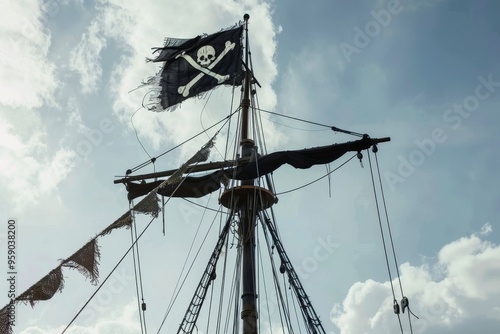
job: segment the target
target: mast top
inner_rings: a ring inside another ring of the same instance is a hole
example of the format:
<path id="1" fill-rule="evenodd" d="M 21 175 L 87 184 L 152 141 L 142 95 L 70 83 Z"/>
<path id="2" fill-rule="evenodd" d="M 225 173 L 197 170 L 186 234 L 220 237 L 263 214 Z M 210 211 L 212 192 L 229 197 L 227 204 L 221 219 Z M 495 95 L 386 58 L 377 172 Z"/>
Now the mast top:
<path id="1" fill-rule="evenodd" d="M 248 139 L 249 116 L 250 98 L 250 74 L 248 68 L 245 72 L 244 84 L 243 88 L 243 98 L 241 102 L 241 139 L 240 145 L 241 143 L 242 147 L 244 141 Z M 245 31 L 245 65 L 248 66 L 249 62 L 249 52 L 248 29 L 248 24 L 249 14 L 245 14 L 244 19 L 246 24 Z M 242 156 L 248 155 L 248 152 L 243 152 L 246 149 L 243 147 Z M 249 149 L 250 147 L 245 148 Z"/>

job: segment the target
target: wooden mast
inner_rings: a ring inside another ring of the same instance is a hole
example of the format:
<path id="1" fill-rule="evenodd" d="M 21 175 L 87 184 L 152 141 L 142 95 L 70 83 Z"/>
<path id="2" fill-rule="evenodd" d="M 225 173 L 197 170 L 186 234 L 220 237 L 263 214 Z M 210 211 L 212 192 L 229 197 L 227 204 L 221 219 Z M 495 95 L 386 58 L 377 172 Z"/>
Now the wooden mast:
<path id="1" fill-rule="evenodd" d="M 256 274 L 255 233 L 256 219 L 259 211 L 267 208 L 274 204 L 274 194 L 270 191 L 266 189 L 255 185 L 255 179 L 241 181 L 241 185 L 228 189 L 221 195 L 220 203 L 229 208 L 237 208 L 239 215 L 239 224 L 238 229 L 242 244 L 242 306 L 241 310 L 242 328 L 242 334 L 258 334 L 257 310 L 256 303 L 257 296 L 256 289 Z M 245 50 L 245 60 L 246 70 L 245 74 L 243 98 L 241 104 L 242 111 L 241 126 L 241 140 L 240 142 L 242 159 L 249 159 L 255 151 L 255 142 L 248 136 L 250 101 L 250 83 L 252 75 L 248 66 L 249 62 L 249 53 L 248 26 L 249 14 L 244 14 L 245 28 L 245 41 L 246 45 Z"/>
<path id="2" fill-rule="evenodd" d="M 255 284 L 256 279 L 255 274 L 255 223 L 256 213 L 254 210 L 255 197 L 253 195 L 254 180 L 245 180 L 240 183 L 247 187 L 246 196 L 239 196 L 239 210 L 240 214 L 239 233 L 241 237 L 243 250 L 242 259 L 242 309 L 241 313 L 243 334 L 258 334 L 257 323 L 256 293 Z M 242 103 L 241 142 L 241 147 L 242 157 L 249 157 L 254 149 L 254 142 L 248 138 L 248 124 L 250 101 L 250 80 L 251 76 L 248 65 L 249 55 L 248 25 L 249 14 L 244 14 L 245 28 L 245 60 L 246 68 L 244 84 L 244 93 Z"/>

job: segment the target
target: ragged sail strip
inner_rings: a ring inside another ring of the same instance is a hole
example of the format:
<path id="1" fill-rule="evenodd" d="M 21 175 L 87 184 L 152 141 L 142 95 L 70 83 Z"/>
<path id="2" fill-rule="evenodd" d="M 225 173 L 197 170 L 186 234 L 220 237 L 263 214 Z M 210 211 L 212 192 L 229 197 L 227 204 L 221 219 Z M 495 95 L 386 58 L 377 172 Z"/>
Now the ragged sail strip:
<path id="1" fill-rule="evenodd" d="M 92 284 L 97 284 L 99 272 L 98 268 L 100 255 L 99 249 L 97 243 L 97 237 L 103 236 L 108 234 L 115 229 L 125 227 L 130 227 L 132 222 L 130 210 L 128 211 L 115 221 L 94 238 L 69 257 L 62 261 L 60 265 L 51 271 L 44 277 L 21 294 L 10 303 L 25 302 L 29 302 L 32 307 L 39 301 L 51 299 L 57 291 L 61 292 L 64 286 L 64 279 L 62 273 L 62 267 L 66 267 L 76 269 L 84 276 L 90 279 Z M 0 334 L 9 333 L 10 326 L 5 325 L 4 319 L 8 319 L 8 311 L 9 305 L 6 305 L 0 312 Z"/>
<path id="2" fill-rule="evenodd" d="M 15 314 L 12 315 L 13 319 L 11 319 L 11 307 L 14 307 L 14 303 L 13 301 L 0 310 L 0 334 L 13 334 L 12 325 L 15 325 L 15 321 L 14 323 L 10 322 L 15 320 Z"/>
<path id="3" fill-rule="evenodd" d="M 127 229 L 131 227 L 132 223 L 132 218 L 131 214 L 129 210 L 119 218 L 101 232 L 98 236 L 103 236 L 109 234 L 112 230 L 124 227 L 128 228 Z"/>
<path id="4" fill-rule="evenodd" d="M 131 209 L 134 211 L 136 211 L 141 213 L 150 215 L 155 218 L 157 218 L 160 211 L 159 200 L 158 196 L 157 195 L 156 189 L 154 189 L 144 198 Z"/>
<path id="5" fill-rule="evenodd" d="M 242 54 L 243 50 L 241 41 L 243 26 L 238 27 L 209 35 L 186 40 L 176 39 L 167 39 L 164 47 L 155 49 L 161 53 L 153 62 L 165 62 L 159 73 L 154 77 L 148 79 L 143 85 L 149 85 L 153 87 L 153 95 L 151 99 L 153 106 L 149 109 L 155 111 L 174 110 L 183 100 L 199 95 L 220 85 L 241 85 L 243 78 Z"/>
<path id="6" fill-rule="evenodd" d="M 218 133 L 216 133 L 208 142 L 179 168 L 167 179 L 162 181 L 158 181 L 148 184 L 144 184 L 146 187 L 141 188 L 140 195 L 131 197 L 129 192 L 128 200 L 130 201 L 137 197 L 148 194 L 148 195 L 132 209 L 144 213 L 148 213 L 150 212 L 145 208 L 157 208 L 156 217 L 153 212 L 152 214 L 156 218 L 160 210 L 157 206 L 159 200 L 157 196 L 159 194 L 168 197 L 199 197 L 206 194 L 207 184 L 203 184 L 204 189 L 197 189 L 198 182 L 193 183 L 189 181 L 189 178 L 182 178 L 184 174 L 189 172 L 189 168 L 193 165 L 207 160 L 211 150 L 215 144 L 216 137 Z M 218 189 L 220 182 L 219 177 L 208 180 L 211 184 L 217 185 L 217 189 L 211 189 L 211 191 Z M 199 196 L 193 196 L 193 194 L 204 194 Z M 190 178 L 194 180 L 198 180 L 198 178 Z M 149 210 L 154 211 L 153 209 Z"/>
<path id="7" fill-rule="evenodd" d="M 89 279 L 92 284 L 97 284 L 98 280 L 99 272 L 98 267 L 100 256 L 99 247 L 98 247 L 96 239 L 93 239 L 90 241 L 80 249 L 67 259 L 62 261 L 61 266 L 76 269 L 85 277 Z"/>
<path id="8" fill-rule="evenodd" d="M 97 284 L 97 281 L 99 273 L 98 269 L 100 254 L 96 238 L 109 234 L 112 230 L 124 227 L 130 227 L 132 222 L 131 213 L 128 211 L 124 214 L 72 255 L 61 262 L 61 264 L 50 272 L 3 308 L 0 311 L 0 334 L 8 333 L 12 333 L 12 329 L 9 323 L 9 306 L 19 302 L 29 302 L 33 308 L 37 301 L 50 300 L 58 290 L 61 292 L 64 287 L 64 280 L 62 272 L 62 267 L 66 267 L 76 269 L 87 278 L 89 278 L 92 284 Z"/>
<path id="9" fill-rule="evenodd" d="M 186 173 L 191 164 L 195 164 L 206 161 L 209 157 L 210 151 L 213 147 L 215 143 L 216 134 L 197 152 L 186 162 L 175 172 L 166 180 L 157 188 L 162 189 L 169 185 L 177 184 L 181 181 L 183 173 Z"/>
<path id="10" fill-rule="evenodd" d="M 175 186 L 181 178 L 175 177 L 171 180 L 160 181 L 154 188 L 149 190 L 149 194 L 132 208 L 116 220 L 72 255 L 66 259 L 62 260 L 61 264 L 19 296 L 9 304 L 0 310 L 0 334 L 12 334 L 12 329 L 9 320 L 9 306 L 20 301 L 30 303 L 32 307 L 40 300 L 48 300 L 58 291 L 62 291 L 64 285 L 64 281 L 62 273 L 62 267 L 66 267 L 76 269 L 87 278 L 89 278 L 92 284 L 97 284 L 99 272 L 98 268 L 100 256 L 99 249 L 97 243 L 97 238 L 108 234 L 112 231 L 123 227 L 130 228 L 132 223 L 132 211 L 157 217 L 161 209 L 159 206 L 159 201 L 157 193 L 161 188 L 170 189 L 173 183 Z M 193 164 L 205 161 L 208 159 L 211 149 L 215 143 L 216 134 L 198 151 L 185 163 L 180 167 L 178 175 L 182 176 L 189 168 Z"/>
<path id="11" fill-rule="evenodd" d="M 21 301 L 30 303 L 33 308 L 37 301 L 47 300 L 50 299 L 57 291 L 61 292 L 64 286 L 64 281 L 61 269 L 61 266 L 58 266 L 23 293 L 16 298 L 16 301 Z"/>

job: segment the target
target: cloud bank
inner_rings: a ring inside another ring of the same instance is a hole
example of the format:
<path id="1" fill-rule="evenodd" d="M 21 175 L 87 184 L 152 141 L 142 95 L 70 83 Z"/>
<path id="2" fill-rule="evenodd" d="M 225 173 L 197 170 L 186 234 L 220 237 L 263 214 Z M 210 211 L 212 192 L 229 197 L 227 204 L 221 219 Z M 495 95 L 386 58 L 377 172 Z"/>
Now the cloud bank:
<path id="1" fill-rule="evenodd" d="M 409 300 L 410 308 L 420 319 L 411 318 L 414 333 L 469 333 L 469 324 L 481 320 L 485 322 L 492 321 L 498 323 L 500 319 L 500 286 L 497 281 L 500 276 L 500 246 L 483 239 L 492 231 L 491 224 L 485 224 L 479 233 L 448 243 L 438 252 L 435 264 L 428 261 L 418 267 L 405 262 L 400 268 L 402 287 Z M 341 334 L 382 333 L 398 333 L 400 329 L 396 316 L 392 311 L 393 301 L 390 282 L 377 282 L 373 280 L 355 283 L 350 289 L 342 304 L 334 306 L 331 313 L 331 320 L 340 330 Z M 400 303 L 401 297 L 397 278 L 393 281 L 397 302 Z M 407 311 L 401 318 L 405 331 L 409 331 Z"/>

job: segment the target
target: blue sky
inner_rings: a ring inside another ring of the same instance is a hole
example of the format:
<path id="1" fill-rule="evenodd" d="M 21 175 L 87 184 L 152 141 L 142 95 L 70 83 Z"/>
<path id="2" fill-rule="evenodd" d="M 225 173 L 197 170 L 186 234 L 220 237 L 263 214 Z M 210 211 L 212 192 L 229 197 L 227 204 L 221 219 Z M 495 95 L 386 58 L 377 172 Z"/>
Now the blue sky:
<path id="1" fill-rule="evenodd" d="M 500 25 L 496 18 L 500 5 L 495 1 L 410 0 L 390 1 L 205 1 L 148 1 L 140 5 L 130 1 L 52 1 L 12 3 L 0 15 L 0 130 L 0 209 L 4 221 L 13 216 L 19 225 L 19 293 L 32 285 L 128 209 L 125 190 L 111 180 L 149 158 L 138 142 L 129 118 L 140 108 L 144 91 L 129 92 L 158 70 L 158 65 L 144 62 L 152 47 L 161 45 L 164 37 L 193 37 L 201 33 L 211 33 L 237 22 L 245 12 L 250 13 L 251 45 L 256 75 L 262 87 L 258 92 L 261 108 L 380 137 L 391 136 L 392 142 L 380 145 L 379 158 L 402 280 L 414 313 L 422 318 L 413 322 L 415 333 L 489 333 L 500 324 L 500 266 L 498 138 L 500 95 Z M 285 247 L 296 267 L 304 273 L 302 281 L 329 333 L 377 333 L 398 332 L 397 319 L 392 312 L 392 303 L 371 186 L 367 157 L 363 169 L 355 159 L 331 176 L 330 185 L 325 179 L 299 192 L 281 195 L 275 207 Z M 182 262 L 177 254 L 185 254 L 203 211 L 180 200 L 167 209 L 167 236 L 162 235 L 159 221 L 145 236 L 142 251 L 149 293 L 149 319 L 155 332 L 166 303 L 155 301 L 156 294 L 167 300 Z M 140 109 L 133 118 L 138 135 L 150 155 L 158 155 L 227 115 L 231 89 L 217 88 L 201 116 L 204 100 L 187 101 L 175 112 L 153 113 Z M 137 332 L 131 259 L 113 276 L 115 289 L 105 290 L 69 333 Z M 51 300 L 32 308 L 19 304 L 17 333 L 60 333 L 95 288 L 76 272 L 64 271 L 66 287 Z M 327 131 L 310 131 L 313 127 L 265 115 L 269 151 L 325 145 L 354 138 Z M 99 241 L 101 248 L 101 277 L 107 274 L 131 243 L 128 231 L 117 231 Z M 304 171 L 286 167 L 273 174 L 280 193 L 326 174 L 324 166 Z M 203 136 L 156 164 L 157 169 L 176 168 L 209 139 Z M 307 263 L 326 239 L 338 246 L 316 269 L 307 271 Z M 6 228 L 0 231 L 1 248 L 5 250 Z"/>

